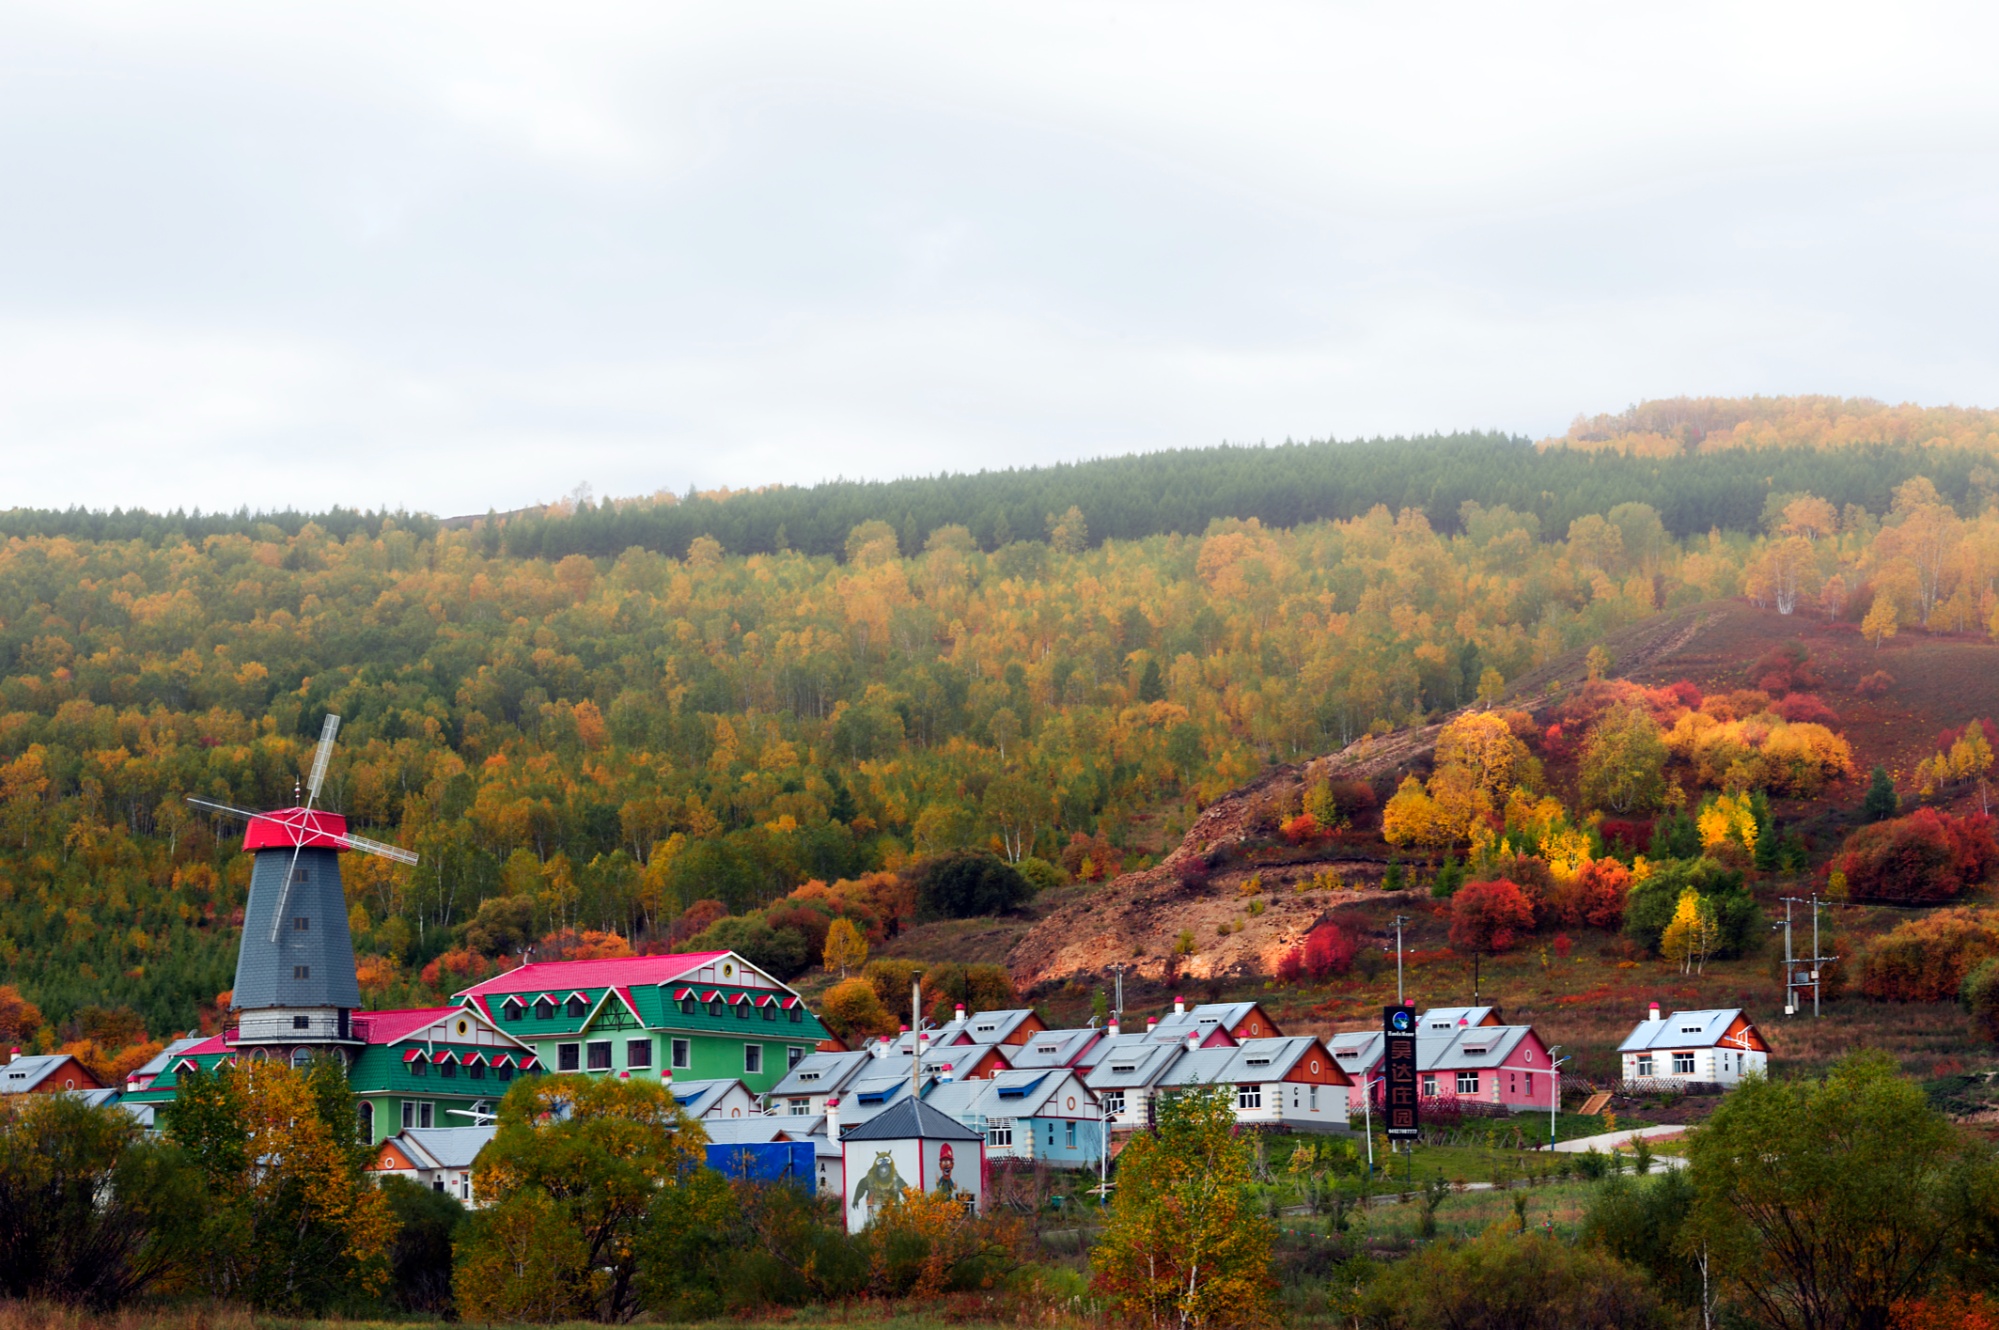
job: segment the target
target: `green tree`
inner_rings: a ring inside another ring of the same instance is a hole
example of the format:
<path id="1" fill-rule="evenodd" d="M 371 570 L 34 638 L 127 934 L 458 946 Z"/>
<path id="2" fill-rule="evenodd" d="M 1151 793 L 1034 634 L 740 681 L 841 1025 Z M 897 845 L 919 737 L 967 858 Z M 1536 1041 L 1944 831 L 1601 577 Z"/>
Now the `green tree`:
<path id="1" fill-rule="evenodd" d="M 963 918 L 1007 913 L 1028 901 L 1033 891 L 1013 866 L 991 855 L 974 852 L 956 852 L 925 860 L 915 871 L 919 914 L 932 919 Z"/>
<path id="2" fill-rule="evenodd" d="M 387 1296 L 390 1304 L 403 1312 L 436 1317 L 452 1312 L 453 1244 L 467 1211 L 457 1198 L 400 1176 L 383 1176 L 377 1183 L 397 1223 L 397 1234 L 389 1255 L 391 1275 Z"/>
<path id="3" fill-rule="evenodd" d="M 1862 806 L 1862 817 L 1869 822 L 1878 822 L 1895 816 L 1899 808 L 1899 799 L 1892 780 L 1884 767 L 1878 765 L 1873 768 Z"/>
<path id="4" fill-rule="evenodd" d="M 134 1118 L 117 1108 L 89 1106 L 71 1095 L 17 1095 L 0 1098 L 0 1296 L 82 1304 L 104 1311 L 190 1275 L 206 1255 L 197 1239 L 198 1226 L 189 1222 L 204 1206 L 200 1175 L 175 1147 L 150 1139 Z"/>
<path id="5" fill-rule="evenodd" d="M 1689 1145 L 1689 1175 L 1696 1197 L 1684 1244 L 1711 1261 L 1736 1305 L 1755 1322 L 1779 1330 L 1809 1330 L 1833 1326 L 1886 1327 L 1894 1303 L 1923 1293 L 1981 1211 L 1990 1213 L 1999 1197 L 1999 1178 L 1991 1157 L 1928 1105 L 1921 1088 L 1901 1078 L 1885 1053 L 1851 1054 L 1821 1079 L 1771 1082 L 1752 1077 L 1723 1101 Z"/>
<path id="6" fill-rule="evenodd" d="M 1581 1236 L 1619 1259 L 1645 1270 L 1660 1294 L 1681 1306 L 1698 1309 L 1709 1296 L 1698 1261 L 1690 1255 L 1683 1238 L 1693 1208 L 1694 1189 L 1684 1170 L 1670 1169 L 1647 1180 L 1631 1180 L 1621 1175 L 1607 1179 L 1589 1201 Z"/>
<path id="7" fill-rule="evenodd" d="M 1669 754 L 1657 725 L 1642 707 L 1621 704 L 1607 710 L 1589 732 L 1583 747 L 1579 775 L 1581 796 L 1587 805 L 1620 814 L 1658 808 L 1665 794 L 1664 766 Z"/>
<path id="8" fill-rule="evenodd" d="M 1125 1320 L 1155 1326 L 1197 1327 L 1260 1324 L 1272 1320 L 1271 1227 L 1252 1202 L 1249 1148 L 1235 1133 L 1233 1087 L 1178 1092 L 1161 1100 L 1157 1131 L 1135 1137 L 1119 1158 L 1119 1183 L 1107 1224 L 1091 1258 L 1096 1284 Z"/>
<path id="9" fill-rule="evenodd" d="M 1703 908 L 1710 911 L 1713 934 L 1707 956 L 1720 958 L 1745 954 L 1763 945 L 1762 912 L 1746 888 L 1741 873 L 1706 858 L 1668 860 L 1656 865 L 1650 876 L 1633 884 L 1625 903 L 1624 928 L 1626 934 L 1650 952 L 1661 954 L 1663 938 L 1688 890 L 1694 891 Z"/>
<path id="10" fill-rule="evenodd" d="M 1149 656 L 1141 674 L 1138 689 L 1138 697 L 1141 702 L 1149 703 L 1164 700 L 1166 694 L 1162 671 L 1156 656 Z"/>
<path id="11" fill-rule="evenodd" d="M 677 1187 L 702 1163 L 706 1132 L 681 1112 L 667 1089 L 651 1081 L 540 1075 L 517 1083 L 500 1103 L 497 1133 L 478 1157 L 474 1187 L 492 1203 L 472 1217 L 458 1252 L 454 1286 L 463 1319 L 554 1319 L 583 1312 L 603 1320 L 626 1321 L 637 1309 L 638 1248 L 647 1214 L 663 1190 Z"/>

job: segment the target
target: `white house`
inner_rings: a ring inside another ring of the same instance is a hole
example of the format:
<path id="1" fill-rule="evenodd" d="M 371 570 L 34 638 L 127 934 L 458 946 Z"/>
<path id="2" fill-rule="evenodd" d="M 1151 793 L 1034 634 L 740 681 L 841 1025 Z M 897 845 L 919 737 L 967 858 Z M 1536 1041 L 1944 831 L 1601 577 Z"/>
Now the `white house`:
<path id="1" fill-rule="evenodd" d="M 755 1116 L 761 1112 L 758 1101 L 738 1079 L 693 1081 L 668 1080 L 667 1087 L 681 1110 L 689 1117 L 702 1120 L 723 1119 L 740 1119 Z"/>
<path id="2" fill-rule="evenodd" d="M 496 1127 L 489 1125 L 430 1129 L 410 1128 L 384 1140 L 377 1148 L 369 1168 L 377 1173 L 404 1177 L 476 1208 L 481 1203 L 473 1188 L 472 1175 L 475 1158 L 496 1133 Z"/>
<path id="3" fill-rule="evenodd" d="M 1741 1009 L 1676 1011 L 1663 1018 L 1658 1003 L 1651 1004 L 1647 1018 L 1636 1025 L 1619 1047 L 1623 1079 L 1628 1082 L 1670 1082 L 1736 1085 L 1747 1074 L 1767 1074 L 1768 1046 Z"/>
<path id="4" fill-rule="evenodd" d="M 923 1102 L 986 1136 L 986 1158 L 1038 1161 L 1059 1167 L 1095 1166 L 1102 1153 L 1101 1109 L 1097 1099 L 1072 1069 L 1013 1069 L 983 1080 L 938 1082 L 927 1093 Z"/>
<path id="5" fill-rule="evenodd" d="M 1347 1130 L 1349 1077 L 1318 1038 L 1310 1035 L 1248 1039 L 1236 1046 L 1184 1049 L 1159 1082 L 1159 1091 L 1210 1085 L 1233 1085 L 1236 1093 L 1236 1120 L 1243 1125 L 1285 1126 L 1294 1130 Z"/>
<path id="6" fill-rule="evenodd" d="M 1084 1072 L 1084 1084 L 1101 1100 L 1114 1132 L 1146 1128 L 1151 1122 L 1151 1102 L 1162 1080 L 1186 1050 L 1181 1044 L 1155 1042 L 1143 1033 L 1106 1038 L 1088 1049 L 1078 1067 Z"/>

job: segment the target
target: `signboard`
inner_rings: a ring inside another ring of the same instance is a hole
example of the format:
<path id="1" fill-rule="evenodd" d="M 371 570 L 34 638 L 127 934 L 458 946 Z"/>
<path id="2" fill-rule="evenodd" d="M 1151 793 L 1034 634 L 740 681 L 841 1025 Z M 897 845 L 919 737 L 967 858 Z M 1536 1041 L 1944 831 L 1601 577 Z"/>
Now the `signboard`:
<path id="1" fill-rule="evenodd" d="M 1392 1140 L 1400 1139 L 1413 1140 L 1419 1136 L 1419 1107 L 1417 1085 L 1416 1021 L 1414 1011 L 1407 1006 L 1386 1007 L 1384 1017 L 1384 1099 L 1387 1123 L 1386 1134 Z"/>

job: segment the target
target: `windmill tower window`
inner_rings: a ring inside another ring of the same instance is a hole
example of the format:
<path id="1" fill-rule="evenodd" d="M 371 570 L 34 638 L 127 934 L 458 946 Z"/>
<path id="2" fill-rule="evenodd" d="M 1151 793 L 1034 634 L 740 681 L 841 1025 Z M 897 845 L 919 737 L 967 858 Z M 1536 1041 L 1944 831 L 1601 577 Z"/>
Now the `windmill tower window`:
<path id="1" fill-rule="evenodd" d="M 291 881 L 296 885 L 308 883 L 310 879 L 310 870 L 306 867 L 299 867 L 293 870 Z"/>
<path id="2" fill-rule="evenodd" d="M 295 916 L 293 923 L 294 931 L 303 933 L 309 931 L 309 918 L 306 916 Z"/>
<path id="3" fill-rule="evenodd" d="M 305 980 L 310 978 L 310 965 L 299 965 L 293 967 L 293 976 L 294 980 Z"/>
<path id="4" fill-rule="evenodd" d="M 310 1020 L 308 1016 L 302 1015 L 295 1015 L 292 1019 L 292 1028 L 296 1030 L 306 1030 L 310 1028 Z"/>

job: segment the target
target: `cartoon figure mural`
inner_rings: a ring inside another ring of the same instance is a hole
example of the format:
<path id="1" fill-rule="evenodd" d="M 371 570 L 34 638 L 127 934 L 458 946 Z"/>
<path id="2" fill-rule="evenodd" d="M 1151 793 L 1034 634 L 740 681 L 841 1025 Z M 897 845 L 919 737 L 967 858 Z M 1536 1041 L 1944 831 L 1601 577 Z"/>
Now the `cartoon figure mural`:
<path id="1" fill-rule="evenodd" d="M 879 1209 L 901 1193 L 909 1185 L 897 1168 L 893 1150 L 875 1151 L 873 1165 L 857 1179 L 850 1205 L 850 1209 L 859 1210 L 866 1205 L 866 1218 L 870 1220 Z"/>
<path id="2" fill-rule="evenodd" d="M 985 1135 L 919 1101 L 906 1100 L 841 1135 L 845 1176 L 856 1179 L 844 1210 L 848 1232 L 861 1232 L 904 1187 L 951 1199 L 977 1210 L 985 1187 Z"/>

